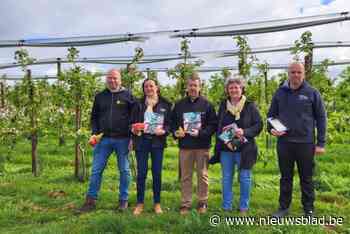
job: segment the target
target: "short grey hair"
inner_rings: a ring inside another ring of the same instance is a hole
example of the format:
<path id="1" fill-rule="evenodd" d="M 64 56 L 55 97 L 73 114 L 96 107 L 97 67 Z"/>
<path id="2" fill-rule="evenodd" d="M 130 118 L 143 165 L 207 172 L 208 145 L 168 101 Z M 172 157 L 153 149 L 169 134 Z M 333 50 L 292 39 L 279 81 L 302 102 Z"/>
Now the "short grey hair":
<path id="1" fill-rule="evenodd" d="M 303 63 L 299 61 L 293 61 L 288 64 L 288 69 L 287 69 L 289 73 L 290 68 L 294 65 L 298 65 L 302 67 L 305 73 L 305 67 L 304 63 Z"/>
<path id="2" fill-rule="evenodd" d="M 229 85 L 234 84 L 238 84 L 241 88 L 243 92 L 245 88 L 245 81 L 243 77 L 244 76 L 242 76 L 238 74 L 235 74 L 229 77 L 225 80 L 224 89 L 225 87 L 225 90 L 226 94 L 229 86 Z"/>
<path id="3" fill-rule="evenodd" d="M 108 69 L 106 76 L 107 76 L 112 73 L 114 72 L 118 72 L 120 76 L 121 74 L 121 70 L 117 68 L 113 68 L 109 70 Z"/>
<path id="4" fill-rule="evenodd" d="M 187 77 L 187 82 L 186 82 L 188 86 L 189 81 L 196 81 L 198 80 L 200 85 L 202 85 L 201 81 L 202 82 L 198 73 L 198 72 L 195 71 L 191 73 L 192 74 Z"/>

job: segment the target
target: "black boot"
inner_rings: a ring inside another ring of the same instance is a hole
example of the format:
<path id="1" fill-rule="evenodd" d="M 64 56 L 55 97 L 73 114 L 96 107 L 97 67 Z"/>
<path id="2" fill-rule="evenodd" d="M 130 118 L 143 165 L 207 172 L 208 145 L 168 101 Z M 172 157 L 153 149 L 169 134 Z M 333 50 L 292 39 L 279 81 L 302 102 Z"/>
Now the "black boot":
<path id="1" fill-rule="evenodd" d="M 311 209 L 307 210 L 306 208 L 304 211 L 304 217 L 313 217 L 314 215 L 314 211 Z"/>
<path id="2" fill-rule="evenodd" d="M 126 211 L 128 207 L 128 201 L 126 200 L 120 200 L 119 203 L 118 210 L 121 212 Z"/>
<path id="3" fill-rule="evenodd" d="M 283 209 L 279 208 L 278 211 L 274 212 L 272 215 L 272 217 L 277 218 L 282 218 L 286 216 L 287 214 L 288 216 L 289 210 L 287 209 Z"/>

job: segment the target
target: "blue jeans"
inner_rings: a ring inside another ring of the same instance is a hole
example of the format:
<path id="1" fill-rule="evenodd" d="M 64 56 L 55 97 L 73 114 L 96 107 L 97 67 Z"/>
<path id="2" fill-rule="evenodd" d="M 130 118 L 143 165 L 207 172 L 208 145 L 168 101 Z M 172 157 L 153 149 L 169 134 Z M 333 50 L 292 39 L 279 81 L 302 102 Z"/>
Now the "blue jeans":
<path id="1" fill-rule="evenodd" d="M 235 152 L 222 151 L 221 154 L 222 181 L 223 199 L 222 208 L 226 210 L 232 210 L 233 191 L 232 191 L 234 171 L 236 166 L 238 170 L 240 166 L 240 159 L 241 155 L 239 152 Z M 240 199 L 239 208 L 242 210 L 246 210 L 249 208 L 249 204 L 251 185 L 251 170 L 247 169 L 240 169 L 239 173 L 240 189 Z"/>
<path id="2" fill-rule="evenodd" d="M 137 203 L 144 203 L 145 185 L 148 169 L 148 164 L 149 154 L 151 154 L 152 164 L 153 191 L 153 199 L 154 203 L 160 203 L 161 183 L 161 174 L 162 168 L 163 154 L 164 148 L 152 148 L 152 140 L 143 138 L 141 143 L 141 147 L 139 147 L 139 150 L 136 150 L 137 168 Z"/>
<path id="3" fill-rule="evenodd" d="M 130 181 L 130 173 L 128 157 L 129 150 L 128 147 L 130 139 L 128 138 L 115 138 L 103 137 L 100 143 L 97 144 L 94 150 L 94 155 L 92 167 L 92 172 L 90 178 L 90 182 L 88 191 L 87 196 L 92 198 L 97 199 L 98 193 L 100 189 L 102 177 L 103 172 L 107 164 L 108 159 L 111 154 L 115 151 L 117 155 L 117 159 L 118 167 L 120 173 L 119 192 L 119 200 L 128 200 L 128 189 Z"/>

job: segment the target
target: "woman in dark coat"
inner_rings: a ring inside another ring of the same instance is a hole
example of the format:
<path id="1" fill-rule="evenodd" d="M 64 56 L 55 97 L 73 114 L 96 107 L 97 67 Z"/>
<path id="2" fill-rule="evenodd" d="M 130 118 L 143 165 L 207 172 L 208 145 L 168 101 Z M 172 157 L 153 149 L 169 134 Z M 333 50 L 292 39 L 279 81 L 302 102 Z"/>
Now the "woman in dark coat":
<path id="1" fill-rule="evenodd" d="M 137 204 L 133 212 L 134 215 L 139 215 L 143 212 L 144 206 L 145 183 L 148 169 L 148 159 L 150 154 L 152 161 L 153 194 L 154 212 L 157 214 L 163 213 L 160 205 L 161 183 L 161 175 L 164 149 L 166 146 L 166 136 L 168 135 L 170 128 L 170 122 L 171 104 L 166 100 L 160 96 L 159 87 L 156 81 L 151 79 L 145 79 L 142 86 L 143 88 L 144 97 L 140 100 L 138 102 L 133 109 L 131 117 L 133 138 L 133 142 L 136 154 L 137 164 Z M 135 125 L 143 126 L 140 128 Z"/>
<path id="2" fill-rule="evenodd" d="M 222 208 L 225 210 L 232 210 L 232 203 L 233 197 L 232 186 L 235 167 L 239 171 L 240 191 L 240 196 L 239 209 L 242 214 L 246 213 L 249 209 L 249 205 L 251 186 L 251 170 L 257 159 L 257 146 L 254 138 L 261 132 L 263 124 L 258 110 L 253 102 L 248 101 L 244 95 L 244 83 L 243 79 L 237 78 L 229 78 L 226 82 L 225 87 L 225 91 L 228 97 L 227 99 L 221 102 L 218 115 L 218 125 L 216 151 L 220 157 L 220 161 L 222 170 L 222 187 L 223 199 Z"/>

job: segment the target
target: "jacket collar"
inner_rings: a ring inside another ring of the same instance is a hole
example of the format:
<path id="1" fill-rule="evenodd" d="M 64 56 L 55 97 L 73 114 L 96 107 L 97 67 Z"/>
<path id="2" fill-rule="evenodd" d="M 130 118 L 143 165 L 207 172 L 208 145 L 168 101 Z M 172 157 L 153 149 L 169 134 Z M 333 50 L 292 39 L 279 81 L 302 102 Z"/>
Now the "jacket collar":
<path id="1" fill-rule="evenodd" d="M 119 93 L 124 91 L 127 89 L 125 87 L 121 86 L 118 90 L 114 91 L 112 91 L 108 88 L 106 88 L 107 91 L 111 93 Z"/>
<path id="2" fill-rule="evenodd" d="M 193 99 L 189 96 L 186 97 L 188 102 L 190 103 L 194 103 L 198 101 L 201 97 L 201 95 L 199 95 L 199 96 L 194 99 Z"/>
<path id="3" fill-rule="evenodd" d="M 282 89 L 290 91 L 293 91 L 290 87 L 289 85 L 289 81 L 287 80 L 285 80 L 281 86 Z M 300 87 L 294 91 L 298 90 L 302 89 L 306 87 L 309 87 L 310 86 L 307 81 L 304 80 Z"/>

